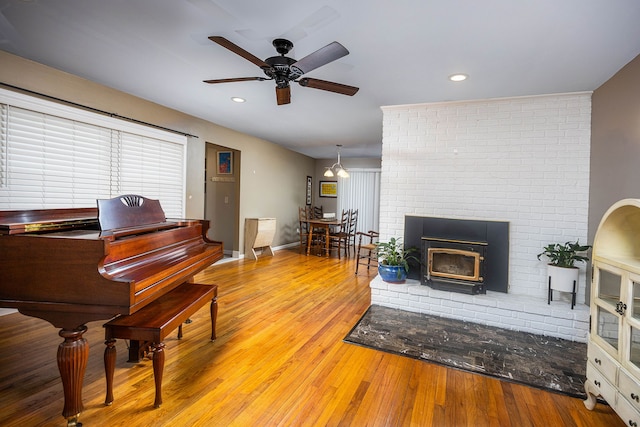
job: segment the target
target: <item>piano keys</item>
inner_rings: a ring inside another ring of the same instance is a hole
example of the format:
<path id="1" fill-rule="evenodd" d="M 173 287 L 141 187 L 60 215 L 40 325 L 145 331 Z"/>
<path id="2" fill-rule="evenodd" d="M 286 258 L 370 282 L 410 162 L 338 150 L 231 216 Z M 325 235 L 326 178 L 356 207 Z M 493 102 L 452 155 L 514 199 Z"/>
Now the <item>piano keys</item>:
<path id="1" fill-rule="evenodd" d="M 98 202 L 98 208 L 86 208 L 12 211 L 0 211 L 0 307 L 14 308 L 23 314 L 43 319 L 60 329 L 59 335 L 65 340 L 59 345 L 57 358 L 65 396 L 65 402 L 62 414 L 67 420 L 68 425 L 76 425 L 78 417 L 83 410 L 81 390 L 89 349 L 88 343 L 83 337 L 87 322 L 110 319 L 118 315 L 133 313 L 184 283 L 192 281 L 193 276 L 223 257 L 223 243 L 210 240 L 206 235 L 210 224 L 206 220 L 166 219 L 158 201 L 135 195 L 127 195 Z"/>

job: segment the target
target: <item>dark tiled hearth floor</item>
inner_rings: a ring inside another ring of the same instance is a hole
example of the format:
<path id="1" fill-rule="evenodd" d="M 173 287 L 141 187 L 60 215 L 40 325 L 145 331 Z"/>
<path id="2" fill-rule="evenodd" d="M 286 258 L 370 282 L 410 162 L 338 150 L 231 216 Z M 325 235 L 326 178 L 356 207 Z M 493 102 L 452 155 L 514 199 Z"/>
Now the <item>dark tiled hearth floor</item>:
<path id="1" fill-rule="evenodd" d="M 510 381 L 524 384 L 585 399 L 584 385 L 586 362 L 586 344 L 467 322 L 372 305 L 344 341 L 384 351 L 433 362 Z"/>

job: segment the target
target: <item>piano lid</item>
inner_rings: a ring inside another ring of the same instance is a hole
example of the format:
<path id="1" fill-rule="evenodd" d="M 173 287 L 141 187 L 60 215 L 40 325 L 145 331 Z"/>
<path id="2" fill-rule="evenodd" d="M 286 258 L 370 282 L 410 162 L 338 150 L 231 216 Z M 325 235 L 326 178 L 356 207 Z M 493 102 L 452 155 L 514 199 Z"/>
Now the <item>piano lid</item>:
<path id="1" fill-rule="evenodd" d="M 7 235 L 39 232 L 82 227 L 97 227 L 98 224 L 96 208 L 72 208 L 68 209 L 47 209 L 31 210 L 9 211 L 0 211 L 0 235 Z"/>
<path id="2" fill-rule="evenodd" d="M 175 226 L 175 223 L 168 223 L 159 201 L 136 195 L 124 195 L 115 198 L 97 201 L 98 208 L 77 208 L 0 211 L 0 235 L 46 232 L 79 228 L 87 228 L 107 230 L 123 229 L 124 234 L 126 229 L 133 229 L 153 225 L 158 229 Z M 114 233 L 108 231 L 109 235 Z"/>

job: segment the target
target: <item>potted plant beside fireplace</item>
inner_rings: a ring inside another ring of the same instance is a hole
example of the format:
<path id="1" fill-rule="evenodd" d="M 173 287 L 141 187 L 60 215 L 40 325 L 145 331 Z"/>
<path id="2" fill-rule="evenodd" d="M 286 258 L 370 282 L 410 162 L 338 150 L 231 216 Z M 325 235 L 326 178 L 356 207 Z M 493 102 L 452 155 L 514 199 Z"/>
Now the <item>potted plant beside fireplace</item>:
<path id="1" fill-rule="evenodd" d="M 378 242 L 376 246 L 379 262 L 378 271 L 383 281 L 394 283 L 403 283 L 406 279 L 409 268 L 408 260 L 418 260 L 412 254 L 417 249 L 409 248 L 405 249 L 401 243 L 401 239 L 393 237 L 387 242 Z"/>
<path id="2" fill-rule="evenodd" d="M 537 257 L 539 260 L 542 256 L 546 256 L 549 260 L 547 268 L 549 284 L 548 293 L 548 303 L 552 298 L 552 290 L 564 292 L 569 292 L 573 294 L 572 303 L 572 309 L 575 304 L 576 285 L 579 273 L 579 269 L 575 265 L 576 262 L 585 262 L 590 259 L 584 254 L 592 246 L 579 244 L 579 241 L 573 242 L 570 241 L 563 244 L 557 243 L 548 244 Z"/>

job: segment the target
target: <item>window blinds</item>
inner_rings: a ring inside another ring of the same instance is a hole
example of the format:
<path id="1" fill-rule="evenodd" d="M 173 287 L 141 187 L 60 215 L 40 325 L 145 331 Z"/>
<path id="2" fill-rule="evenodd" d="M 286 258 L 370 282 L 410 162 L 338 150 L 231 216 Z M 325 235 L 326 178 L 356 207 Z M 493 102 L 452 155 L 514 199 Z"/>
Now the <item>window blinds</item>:
<path id="1" fill-rule="evenodd" d="M 96 207 L 96 199 L 115 197 L 122 194 L 138 194 L 159 200 L 168 217 L 184 217 L 184 197 L 186 137 L 181 136 L 53 103 L 16 94 L 0 92 L 0 194 L 0 210 Z"/>
<path id="2" fill-rule="evenodd" d="M 169 213 L 179 212 L 182 217 L 184 186 L 184 146 L 168 143 L 161 140 L 123 132 L 121 141 L 120 166 L 119 176 L 120 194 L 140 194 L 150 198 L 159 199 L 167 216 L 177 216 Z M 139 159 L 145 159 L 142 163 Z"/>
<path id="3" fill-rule="evenodd" d="M 7 164 L 6 166 L 6 144 L 7 122 L 7 116 L 8 110 L 7 105 L 0 103 L 0 190 L 6 186 Z"/>
<path id="4" fill-rule="evenodd" d="M 358 216 L 357 231 L 366 232 L 370 230 L 379 231 L 379 221 L 380 169 L 359 169 L 349 168 L 350 177 L 347 179 L 338 179 L 338 199 L 337 208 L 339 212 L 345 209 L 358 209 Z"/>

